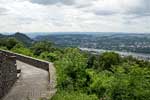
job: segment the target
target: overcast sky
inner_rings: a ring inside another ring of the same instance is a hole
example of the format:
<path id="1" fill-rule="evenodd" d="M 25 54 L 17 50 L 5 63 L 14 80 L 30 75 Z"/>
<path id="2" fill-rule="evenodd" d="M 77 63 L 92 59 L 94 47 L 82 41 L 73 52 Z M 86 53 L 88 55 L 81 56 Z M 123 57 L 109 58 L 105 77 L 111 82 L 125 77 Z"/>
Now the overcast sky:
<path id="1" fill-rule="evenodd" d="M 88 32 L 86 31 L 95 32 L 146 32 L 150 33 L 150 0 L 0 0 L 0 32 L 17 32 L 15 31 L 24 32 L 56 32 L 76 31 Z"/>

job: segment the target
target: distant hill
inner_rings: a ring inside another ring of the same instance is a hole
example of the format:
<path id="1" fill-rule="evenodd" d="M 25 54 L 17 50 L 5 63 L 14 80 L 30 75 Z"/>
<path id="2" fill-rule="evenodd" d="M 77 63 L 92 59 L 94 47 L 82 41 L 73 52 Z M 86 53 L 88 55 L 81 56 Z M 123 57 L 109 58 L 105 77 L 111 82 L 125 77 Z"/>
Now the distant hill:
<path id="1" fill-rule="evenodd" d="M 17 33 L 10 35 L 6 35 L 0 34 L 0 39 L 4 38 L 2 39 L 12 38 L 10 37 L 15 38 L 26 45 L 26 46 L 30 46 L 32 44 L 33 40 L 26 35 L 22 33 L 17 32 Z"/>
<path id="2" fill-rule="evenodd" d="M 114 33 L 100 34 L 93 33 L 89 34 L 54 34 L 43 36 L 39 36 L 34 40 L 48 40 L 54 42 L 56 46 L 63 47 L 74 47 L 91 48 L 100 49 L 109 50 L 126 51 L 131 52 L 146 53 L 150 53 L 150 34 L 138 33 L 139 34 L 133 33 L 126 33 L 128 34 L 122 33 Z"/>
<path id="3" fill-rule="evenodd" d="M 0 34 L 0 38 L 6 37 L 5 36 L 5 35 Z"/>

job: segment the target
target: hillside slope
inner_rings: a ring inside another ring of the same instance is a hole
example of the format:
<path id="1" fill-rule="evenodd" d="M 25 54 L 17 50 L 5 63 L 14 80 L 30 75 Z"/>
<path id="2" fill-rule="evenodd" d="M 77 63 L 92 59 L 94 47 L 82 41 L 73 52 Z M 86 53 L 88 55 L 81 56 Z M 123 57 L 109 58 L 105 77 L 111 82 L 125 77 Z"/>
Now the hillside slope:
<path id="1" fill-rule="evenodd" d="M 17 33 L 10 35 L 6 35 L 0 34 L 0 39 L 6 39 L 11 38 L 15 38 L 26 45 L 26 46 L 30 46 L 32 44 L 33 40 L 26 35 L 22 33 L 17 32 Z"/>

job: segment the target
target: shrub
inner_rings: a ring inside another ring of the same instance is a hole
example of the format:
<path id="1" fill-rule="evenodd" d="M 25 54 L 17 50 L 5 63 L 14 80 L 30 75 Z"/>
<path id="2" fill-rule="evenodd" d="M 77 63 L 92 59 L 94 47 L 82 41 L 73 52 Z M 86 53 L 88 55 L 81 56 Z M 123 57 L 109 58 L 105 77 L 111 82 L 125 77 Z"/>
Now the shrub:
<path id="1" fill-rule="evenodd" d="M 62 88 L 74 89 L 83 88 L 86 82 L 86 74 L 85 70 L 87 65 L 87 59 L 83 54 L 82 55 L 78 49 L 72 49 L 70 48 L 65 51 L 67 51 L 63 56 L 63 58 L 55 62 L 55 65 L 57 69 L 57 74 L 58 74 L 57 76 L 58 86 Z"/>
<path id="2" fill-rule="evenodd" d="M 51 50 L 52 45 L 51 42 L 47 41 L 38 41 L 40 42 L 35 42 L 33 45 L 32 50 L 34 54 L 35 55 L 39 56 L 42 52 L 50 52 Z"/>
<path id="3" fill-rule="evenodd" d="M 117 65 L 121 62 L 121 58 L 119 54 L 112 52 L 106 52 L 102 54 L 101 54 L 98 61 L 99 61 L 99 65 L 96 66 L 100 68 L 97 69 L 107 70 L 111 70 L 112 66 L 113 65 Z"/>
<path id="4" fill-rule="evenodd" d="M 90 77 L 90 80 L 89 89 L 92 94 L 94 93 L 95 94 L 100 98 L 106 98 L 109 100 L 150 100 L 150 69 L 146 68 L 142 68 L 137 65 L 133 65 L 131 66 L 126 63 L 122 65 L 113 67 L 113 72 L 107 71 L 102 71 L 98 73 L 95 71 L 91 69 L 86 71 Z"/>
<path id="5" fill-rule="evenodd" d="M 26 48 L 21 44 L 17 44 L 16 46 L 11 49 L 11 51 L 22 54 L 29 56 L 33 56 L 32 57 L 34 56 L 31 50 L 27 48 Z"/>
<path id="6" fill-rule="evenodd" d="M 53 62 L 59 59 L 56 53 L 55 53 L 44 52 L 40 54 L 39 58 L 52 62 Z"/>
<path id="7" fill-rule="evenodd" d="M 95 95 L 88 95 L 83 93 L 75 92 L 70 92 L 60 91 L 51 99 L 54 100 L 98 100 L 97 96 Z"/>
<path id="8" fill-rule="evenodd" d="M 6 46 L 8 49 L 9 50 L 10 50 L 18 44 L 20 43 L 17 39 L 13 38 L 8 38 L 6 42 Z"/>

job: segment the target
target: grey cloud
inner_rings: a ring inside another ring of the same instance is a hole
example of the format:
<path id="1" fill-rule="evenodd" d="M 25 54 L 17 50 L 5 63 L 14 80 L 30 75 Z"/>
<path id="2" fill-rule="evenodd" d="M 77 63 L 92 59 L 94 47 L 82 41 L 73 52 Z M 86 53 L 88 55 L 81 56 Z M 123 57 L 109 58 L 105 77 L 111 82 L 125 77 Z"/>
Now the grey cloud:
<path id="1" fill-rule="evenodd" d="M 83 5 L 77 5 L 74 7 L 81 9 L 81 8 L 85 8 L 93 5 L 91 4 L 85 4 Z"/>
<path id="2" fill-rule="evenodd" d="M 134 8 L 129 10 L 127 13 L 127 14 L 131 14 L 135 16 L 136 17 L 149 16 L 150 16 L 150 0 L 141 0 L 141 4 L 138 6 Z"/>
<path id="3" fill-rule="evenodd" d="M 97 11 L 94 11 L 94 14 L 97 15 L 102 15 L 100 16 L 104 15 L 102 16 L 107 16 L 116 14 L 116 12 L 110 11 L 101 10 Z"/>
<path id="4" fill-rule="evenodd" d="M 93 9 L 95 10 L 84 10 L 84 12 L 89 12 L 94 14 L 98 16 L 109 16 L 119 13 L 114 11 L 108 10 L 104 10 L 96 9 L 98 10 Z"/>
<path id="5" fill-rule="evenodd" d="M 73 0 L 31 0 L 32 3 L 34 3 L 46 5 L 56 4 L 59 3 L 67 5 L 72 5 L 76 2 Z"/>
<path id="6" fill-rule="evenodd" d="M 8 10 L 9 9 L 3 8 L 0 7 L 0 15 L 6 15 Z"/>
<path id="7" fill-rule="evenodd" d="M 105 10 L 97 9 L 96 9 L 89 11 L 85 10 L 85 12 L 90 12 L 96 15 L 101 16 L 108 16 L 116 14 L 120 14 L 128 16 L 133 16 L 134 19 L 134 17 L 138 18 L 139 17 L 150 16 L 150 0 L 138 0 L 140 1 L 140 5 L 132 7 L 127 10 L 123 11 L 124 12 L 117 10 L 119 11 L 112 10 L 109 8 Z"/>

